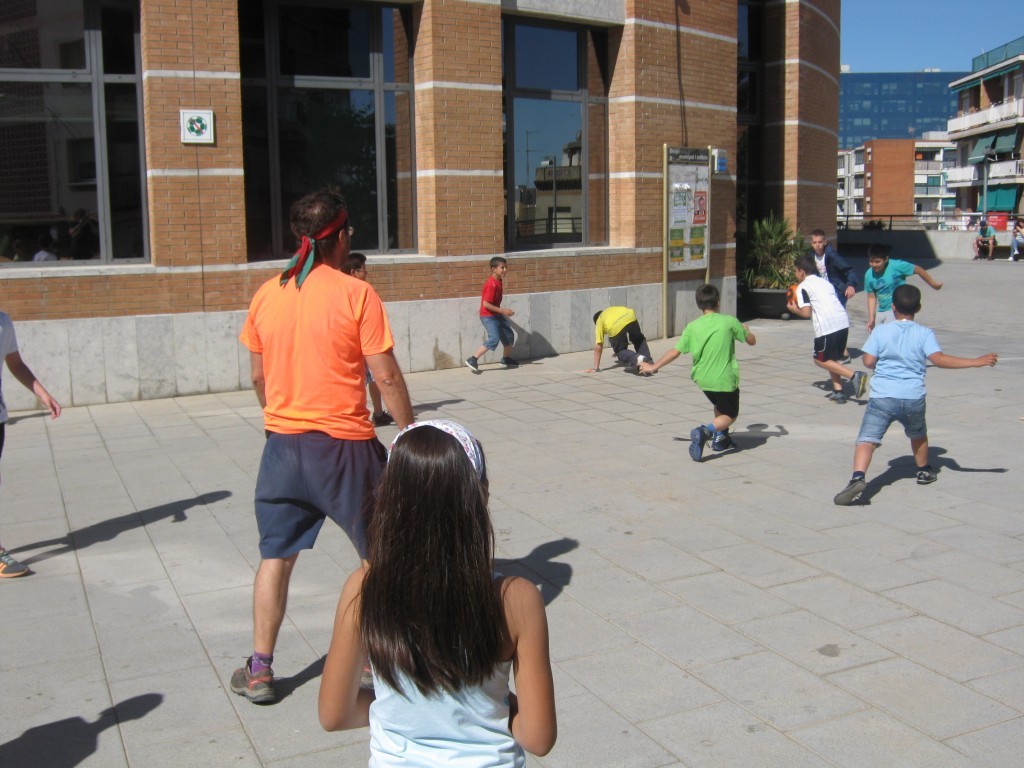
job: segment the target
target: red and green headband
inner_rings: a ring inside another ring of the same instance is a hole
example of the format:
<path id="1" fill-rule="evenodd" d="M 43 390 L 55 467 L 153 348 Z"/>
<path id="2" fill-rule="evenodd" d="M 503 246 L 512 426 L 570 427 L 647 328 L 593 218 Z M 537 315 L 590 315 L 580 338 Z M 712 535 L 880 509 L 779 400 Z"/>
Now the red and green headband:
<path id="1" fill-rule="evenodd" d="M 316 249 L 316 242 L 337 233 L 343 228 L 347 226 L 348 220 L 347 210 L 342 209 L 335 218 L 319 231 L 310 236 L 302 235 L 299 247 L 281 275 L 280 282 L 282 286 L 286 284 L 290 278 L 294 276 L 296 280 L 296 286 L 300 287 L 310 272 L 315 261 Z"/>

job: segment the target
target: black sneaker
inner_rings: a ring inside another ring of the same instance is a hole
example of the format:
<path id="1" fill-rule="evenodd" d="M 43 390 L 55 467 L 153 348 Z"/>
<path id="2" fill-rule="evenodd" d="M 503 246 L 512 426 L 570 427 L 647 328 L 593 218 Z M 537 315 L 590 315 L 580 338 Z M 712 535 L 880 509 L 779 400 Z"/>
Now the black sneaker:
<path id="1" fill-rule="evenodd" d="M 388 412 L 384 411 L 383 412 L 372 414 L 372 421 L 375 426 L 386 426 L 394 423 L 393 417 Z"/>
<path id="2" fill-rule="evenodd" d="M 513 359 L 509 357 L 504 357 L 500 360 L 500 364 L 507 369 L 514 369 L 519 367 L 519 364 Z"/>
<path id="3" fill-rule="evenodd" d="M 860 498 L 866 487 L 866 480 L 859 478 L 851 480 L 847 486 L 834 497 L 834 502 L 836 505 L 847 506 L 852 504 Z"/>
<path id="4" fill-rule="evenodd" d="M 931 484 L 937 480 L 937 476 L 929 469 L 920 469 L 917 471 L 916 478 L 917 484 L 922 485 Z"/>
<path id="5" fill-rule="evenodd" d="M 863 371 L 856 371 L 851 379 L 851 383 L 854 391 L 854 397 L 858 399 L 862 399 L 867 389 L 868 377 Z"/>
<path id="6" fill-rule="evenodd" d="M 253 703 L 271 703 L 275 701 L 276 695 L 272 685 L 273 681 L 273 671 L 269 668 L 255 675 L 250 672 L 251 656 L 242 668 L 235 670 L 230 681 L 230 687 L 233 692 L 246 698 Z"/>
<path id="7" fill-rule="evenodd" d="M 728 434 L 723 434 L 714 438 L 711 446 L 713 451 L 720 452 L 736 448 L 736 445 Z"/>
<path id="8" fill-rule="evenodd" d="M 847 399 L 844 392 L 840 390 L 841 391 L 833 391 L 832 395 L 829 398 L 833 403 L 838 404 L 845 404 L 847 401 Z"/>
<path id="9" fill-rule="evenodd" d="M 843 365 L 849 365 L 852 361 L 851 356 L 847 354 L 842 357 L 839 362 Z"/>
<path id="10" fill-rule="evenodd" d="M 701 426 L 690 431 L 691 444 L 689 448 L 689 454 L 694 461 L 700 462 L 705 444 L 712 439 L 713 435 L 705 426 Z"/>
<path id="11" fill-rule="evenodd" d="M 466 366 L 468 366 L 474 373 L 478 374 L 481 372 L 479 367 L 477 358 L 474 356 L 469 356 L 465 361 Z"/>

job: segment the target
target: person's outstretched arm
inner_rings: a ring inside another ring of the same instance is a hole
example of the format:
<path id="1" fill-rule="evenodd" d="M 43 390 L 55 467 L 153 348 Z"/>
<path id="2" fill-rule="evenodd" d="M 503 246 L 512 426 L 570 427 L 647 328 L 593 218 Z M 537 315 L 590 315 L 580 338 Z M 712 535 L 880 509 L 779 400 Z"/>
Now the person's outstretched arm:
<path id="1" fill-rule="evenodd" d="M 914 274 L 922 278 L 929 286 L 935 290 L 941 289 L 944 283 L 936 281 L 926 270 L 915 264 L 914 269 Z"/>
<path id="2" fill-rule="evenodd" d="M 974 359 L 962 358 L 944 354 L 942 351 L 931 354 L 928 359 L 937 367 L 951 369 L 993 366 L 996 364 L 998 357 L 996 353 L 989 353 Z"/>
<path id="3" fill-rule="evenodd" d="M 513 672 L 515 680 L 516 694 L 510 694 L 510 710 L 509 725 L 512 736 L 526 751 L 542 757 L 552 749 L 557 737 L 557 728 L 553 682 L 549 652 L 548 629 L 543 599 L 535 585 L 520 577 L 509 577 L 502 585 L 502 601 L 510 635 L 515 645 L 513 656 Z"/>
<path id="4" fill-rule="evenodd" d="M 588 373 L 597 373 L 600 369 L 600 363 L 604 347 L 603 342 L 600 344 L 596 344 L 594 348 L 594 363 L 593 368 L 584 371 Z"/>
<path id="5" fill-rule="evenodd" d="M 18 350 L 7 355 L 5 359 L 9 370 L 20 383 L 35 394 L 51 414 L 51 418 L 56 419 L 61 413 L 61 406 L 57 400 L 53 398 L 27 365 L 23 361 Z"/>
<path id="6" fill-rule="evenodd" d="M 328 731 L 352 729 L 368 725 L 370 704 L 375 700 L 373 690 L 360 688 L 360 681 L 366 659 L 359 637 L 358 613 L 360 604 L 359 599 L 366 566 L 352 574 L 346 581 L 337 609 L 332 636 L 321 680 L 318 704 L 319 719 L 323 728 Z"/>

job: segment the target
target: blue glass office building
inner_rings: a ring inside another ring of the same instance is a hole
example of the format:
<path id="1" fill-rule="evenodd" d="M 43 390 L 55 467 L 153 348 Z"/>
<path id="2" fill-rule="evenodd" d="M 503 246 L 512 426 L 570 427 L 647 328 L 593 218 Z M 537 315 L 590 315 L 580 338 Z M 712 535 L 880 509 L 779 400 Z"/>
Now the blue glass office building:
<path id="1" fill-rule="evenodd" d="M 956 94 L 949 90 L 948 83 L 970 74 L 966 72 L 883 72 L 879 73 L 844 73 L 840 75 L 839 147 L 845 149 L 855 148 L 872 139 L 894 139 L 921 138 L 925 131 L 946 131 L 948 119 L 956 115 L 957 105 Z"/>

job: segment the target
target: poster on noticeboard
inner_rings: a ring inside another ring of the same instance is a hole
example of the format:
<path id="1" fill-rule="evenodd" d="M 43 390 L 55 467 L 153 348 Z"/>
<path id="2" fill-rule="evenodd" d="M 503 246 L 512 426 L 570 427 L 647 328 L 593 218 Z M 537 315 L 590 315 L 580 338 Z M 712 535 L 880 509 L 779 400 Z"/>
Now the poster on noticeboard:
<path id="1" fill-rule="evenodd" d="M 668 271 L 706 269 L 708 264 L 708 232 L 710 201 L 710 166 L 711 154 L 709 148 L 691 148 L 665 147 L 665 214 L 666 218 L 664 252 Z"/>

